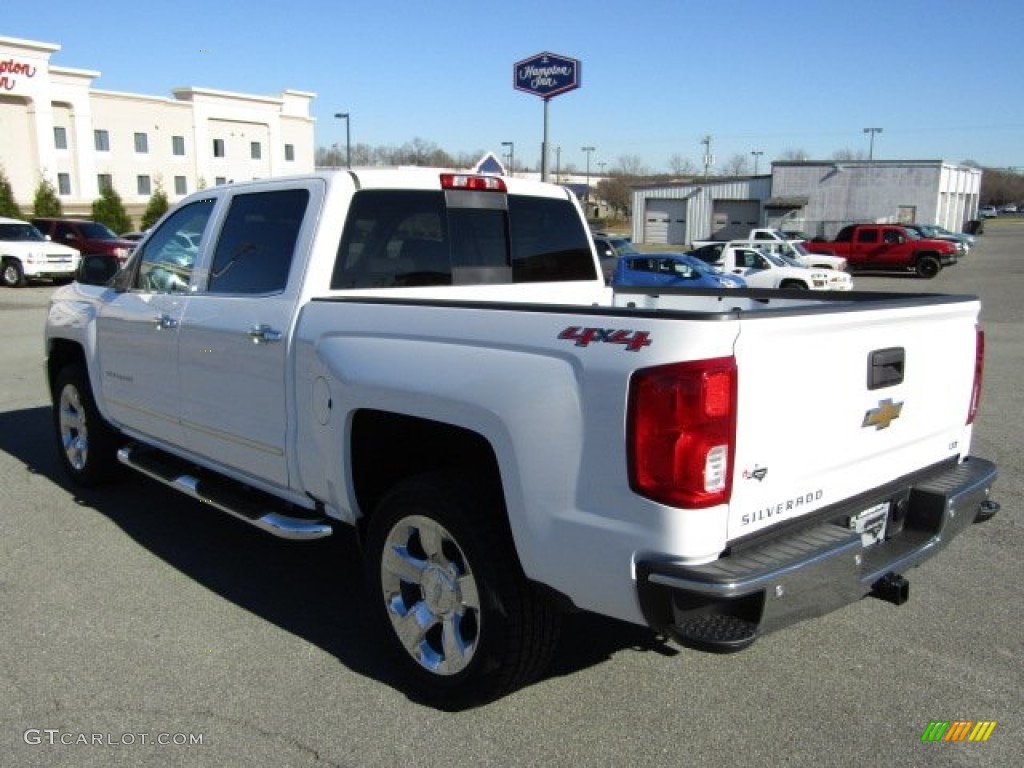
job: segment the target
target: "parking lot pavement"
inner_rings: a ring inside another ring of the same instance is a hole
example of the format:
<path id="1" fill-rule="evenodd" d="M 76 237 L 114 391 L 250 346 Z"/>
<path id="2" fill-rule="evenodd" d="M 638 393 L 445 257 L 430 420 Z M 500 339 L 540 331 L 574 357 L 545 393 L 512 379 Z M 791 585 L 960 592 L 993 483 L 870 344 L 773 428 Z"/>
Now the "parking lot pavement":
<path id="1" fill-rule="evenodd" d="M 550 766 L 815 765 L 1019 765 L 1024 746 L 1021 690 L 1024 678 L 1024 586 L 1021 525 L 1024 392 L 1024 223 L 992 221 L 973 254 L 932 281 L 898 277 L 857 277 L 858 289 L 974 293 L 981 295 L 988 343 L 984 396 L 975 434 L 975 452 L 999 463 L 1001 515 L 959 537 L 941 556 L 908 573 L 912 598 L 901 608 L 870 599 L 763 638 L 739 655 L 708 655 L 667 646 L 643 629 L 586 615 L 571 617 L 551 676 L 485 708 L 453 714 L 422 707 L 398 691 L 368 626 L 355 545 L 348 536 L 314 545 L 279 542 L 138 477 L 87 494 L 68 487 L 60 475 L 50 435 L 41 338 L 49 287 L 0 290 L 0 476 L 4 479 L 0 505 L 0 700 L 0 764 L 22 766 L 212 765 L 365 766 Z M 921 743 L 930 721 L 996 721 L 986 743 Z"/>

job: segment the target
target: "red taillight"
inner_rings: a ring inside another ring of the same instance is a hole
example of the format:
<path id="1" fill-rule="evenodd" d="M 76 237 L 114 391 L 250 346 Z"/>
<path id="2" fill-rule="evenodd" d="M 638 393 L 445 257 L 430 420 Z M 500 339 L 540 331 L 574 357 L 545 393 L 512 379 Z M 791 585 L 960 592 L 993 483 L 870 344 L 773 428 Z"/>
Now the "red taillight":
<path id="1" fill-rule="evenodd" d="M 642 495 L 670 506 L 702 508 L 728 502 L 731 496 L 736 424 L 737 376 L 735 359 L 730 357 L 674 364 L 639 370 L 632 376 L 630 387 L 628 421 L 629 474 L 631 487 Z"/>
<path id="2" fill-rule="evenodd" d="M 484 191 L 507 192 L 506 185 L 502 178 L 494 176 L 445 173 L 440 176 L 442 189 Z"/>
<path id="3" fill-rule="evenodd" d="M 979 407 L 980 401 L 983 375 L 985 339 L 984 331 L 979 324 L 976 328 L 976 347 L 974 376 L 970 402 L 967 417 L 966 424 L 973 424 Z"/>

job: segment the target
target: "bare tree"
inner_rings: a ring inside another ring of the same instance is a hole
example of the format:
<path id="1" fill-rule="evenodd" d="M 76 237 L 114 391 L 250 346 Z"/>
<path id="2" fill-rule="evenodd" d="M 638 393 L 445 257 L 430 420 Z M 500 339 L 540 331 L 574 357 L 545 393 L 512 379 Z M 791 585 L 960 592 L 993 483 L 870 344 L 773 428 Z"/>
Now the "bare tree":
<path id="1" fill-rule="evenodd" d="M 698 174 L 698 170 L 696 165 L 692 160 L 677 153 L 672 155 L 669 159 L 669 167 L 673 175 L 678 176 L 693 176 Z"/>
<path id="2" fill-rule="evenodd" d="M 649 173 L 644 165 L 641 157 L 637 155 L 625 155 L 619 157 L 617 161 L 617 169 L 620 174 L 624 176 L 633 177 L 645 176 Z"/>
<path id="3" fill-rule="evenodd" d="M 799 148 L 790 148 L 782 152 L 779 159 L 785 161 L 804 161 L 809 160 L 810 157 L 806 150 Z"/>
<path id="4" fill-rule="evenodd" d="M 867 159 L 867 154 L 862 150 L 855 150 L 848 148 L 835 151 L 832 155 L 832 159 L 838 161 L 858 161 Z"/>
<path id="5" fill-rule="evenodd" d="M 596 186 L 597 197 L 604 200 L 613 211 L 620 215 L 628 216 L 631 206 L 632 200 L 631 179 L 620 175 L 611 175 L 598 182 Z"/>
<path id="6" fill-rule="evenodd" d="M 744 153 L 737 153 L 732 155 L 723 167 L 722 175 L 731 176 L 737 176 L 748 175 L 750 172 L 750 166 L 748 158 Z"/>

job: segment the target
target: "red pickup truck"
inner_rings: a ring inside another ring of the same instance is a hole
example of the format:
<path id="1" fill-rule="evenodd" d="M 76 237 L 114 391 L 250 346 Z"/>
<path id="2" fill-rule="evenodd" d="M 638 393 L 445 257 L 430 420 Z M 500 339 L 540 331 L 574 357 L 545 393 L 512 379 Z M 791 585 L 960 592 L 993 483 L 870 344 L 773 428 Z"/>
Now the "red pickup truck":
<path id="1" fill-rule="evenodd" d="M 804 244 L 811 253 L 829 254 L 846 258 L 850 270 L 880 270 L 913 271 L 920 277 L 933 278 L 940 272 L 943 266 L 955 264 L 957 260 L 955 243 L 923 238 L 914 231 L 900 225 L 884 224 L 848 225 L 840 231 L 834 241 L 811 241 Z"/>

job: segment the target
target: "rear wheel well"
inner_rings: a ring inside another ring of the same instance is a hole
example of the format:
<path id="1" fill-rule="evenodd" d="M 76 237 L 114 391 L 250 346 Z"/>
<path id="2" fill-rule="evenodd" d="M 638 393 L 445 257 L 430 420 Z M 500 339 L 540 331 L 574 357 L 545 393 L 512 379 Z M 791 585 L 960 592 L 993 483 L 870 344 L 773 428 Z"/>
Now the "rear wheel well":
<path id="1" fill-rule="evenodd" d="M 403 479 L 428 472 L 454 470 L 470 475 L 494 491 L 502 492 L 497 460 L 490 443 L 479 434 L 458 426 L 412 416 L 368 409 L 357 411 L 353 419 L 350 442 L 350 451 L 354 492 L 365 523 L 385 493 Z"/>

